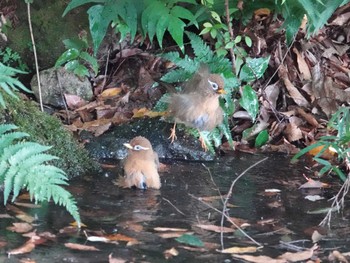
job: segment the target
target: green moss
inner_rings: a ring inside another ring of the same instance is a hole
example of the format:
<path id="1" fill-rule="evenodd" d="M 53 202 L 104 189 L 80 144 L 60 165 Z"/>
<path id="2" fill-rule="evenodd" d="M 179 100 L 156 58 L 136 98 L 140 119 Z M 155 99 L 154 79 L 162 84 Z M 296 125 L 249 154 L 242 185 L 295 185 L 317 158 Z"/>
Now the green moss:
<path id="1" fill-rule="evenodd" d="M 88 152 L 77 143 L 70 132 L 65 129 L 59 119 L 46 113 L 41 112 L 37 104 L 32 101 L 17 100 L 2 92 L 3 95 L 6 102 L 7 110 L 0 109 L 0 114 L 5 118 L 7 123 L 12 123 L 18 126 L 20 130 L 31 135 L 30 140 L 45 145 L 50 145 L 54 147 L 48 152 L 60 158 L 61 159 L 53 161 L 53 164 L 61 168 L 68 174 L 69 178 L 91 171 L 96 171 L 98 168 L 98 164 L 89 157 Z"/>

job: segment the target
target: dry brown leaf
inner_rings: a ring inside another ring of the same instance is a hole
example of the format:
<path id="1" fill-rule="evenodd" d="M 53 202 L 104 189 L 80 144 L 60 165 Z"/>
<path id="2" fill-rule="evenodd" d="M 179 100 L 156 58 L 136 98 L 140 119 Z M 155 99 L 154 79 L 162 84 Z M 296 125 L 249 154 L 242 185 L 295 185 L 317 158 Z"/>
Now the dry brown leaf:
<path id="1" fill-rule="evenodd" d="M 0 214 L 0 219 L 8 218 L 12 218 L 13 217 L 8 214 Z"/>
<path id="2" fill-rule="evenodd" d="M 30 223 L 34 222 L 35 218 L 29 215 L 29 214 L 24 213 L 22 214 L 15 215 L 17 216 L 15 217 L 25 222 Z"/>
<path id="3" fill-rule="evenodd" d="M 27 253 L 31 252 L 35 247 L 35 244 L 31 241 L 33 240 L 28 240 L 26 243 L 19 247 L 11 250 L 8 253 L 7 251 L 8 255 L 15 255 Z"/>
<path id="4" fill-rule="evenodd" d="M 312 257 L 314 253 L 314 252 L 318 247 L 319 246 L 315 245 L 313 247 L 305 251 L 292 253 L 293 252 L 287 252 L 283 254 L 280 256 L 278 257 L 284 259 L 290 262 L 294 262 L 303 261 L 308 259 Z"/>
<path id="5" fill-rule="evenodd" d="M 64 94 L 64 95 L 66 102 L 67 105 L 69 109 L 73 109 L 71 110 L 77 109 L 87 104 L 87 102 L 79 96 L 77 95 L 68 94 Z"/>
<path id="6" fill-rule="evenodd" d="M 274 108 L 275 110 L 276 106 L 277 100 L 279 96 L 280 92 L 280 86 L 279 82 L 274 83 L 276 84 L 268 85 L 264 90 L 266 98 L 270 103 L 266 105 L 267 108 L 271 108 L 272 105 L 273 110 Z M 271 103 L 271 106 L 270 105 Z"/>
<path id="7" fill-rule="evenodd" d="M 152 118 L 162 116 L 166 113 L 164 112 L 156 112 L 149 110 L 146 108 L 142 108 L 138 109 L 134 109 L 133 111 L 133 115 L 132 118 L 141 118 L 146 116 Z"/>
<path id="8" fill-rule="evenodd" d="M 157 235 L 162 238 L 167 239 L 172 238 L 176 238 L 181 236 L 185 234 L 191 235 L 195 233 L 193 232 L 165 232 L 161 233 L 158 233 Z"/>
<path id="9" fill-rule="evenodd" d="M 249 246 L 251 247 L 233 247 L 227 248 L 219 252 L 223 253 L 234 254 L 251 253 L 255 253 L 257 251 L 257 247 Z"/>
<path id="10" fill-rule="evenodd" d="M 173 246 L 171 249 L 165 250 L 163 253 L 166 260 L 167 258 L 167 260 L 175 256 L 178 256 L 179 254 L 178 250 L 176 250 Z"/>
<path id="11" fill-rule="evenodd" d="M 322 182 L 315 180 L 311 179 L 307 179 L 309 180 L 298 188 L 300 189 L 305 188 L 320 188 L 324 187 L 324 184 Z"/>
<path id="12" fill-rule="evenodd" d="M 245 260 L 250 262 L 259 263 L 267 263 L 265 262 L 272 263 L 287 263 L 287 260 L 283 259 L 274 259 L 270 257 L 266 256 L 261 256 L 243 255 L 239 255 L 233 254 L 233 257 Z"/>
<path id="13" fill-rule="evenodd" d="M 13 226 L 10 226 L 5 229 L 12 231 L 13 232 L 20 233 L 24 233 L 28 232 L 33 229 L 33 226 L 31 224 L 27 223 L 13 223 Z"/>
<path id="14" fill-rule="evenodd" d="M 166 232 L 170 231 L 177 232 L 185 232 L 189 230 L 187 229 L 181 228 L 177 228 L 161 227 L 155 227 L 154 230 L 158 232 Z"/>
<path id="15" fill-rule="evenodd" d="M 127 260 L 120 258 L 116 258 L 112 257 L 112 253 L 110 253 L 108 259 L 109 259 L 109 263 L 124 263 L 128 261 L 129 260 Z"/>
<path id="16" fill-rule="evenodd" d="M 291 82 L 288 77 L 287 70 L 283 65 L 280 65 L 279 71 L 279 75 L 282 79 L 288 92 L 290 96 L 294 101 L 297 105 L 304 107 L 308 107 L 309 105 L 309 103 L 299 91 Z"/>
<path id="17" fill-rule="evenodd" d="M 24 207 L 29 208 L 41 208 L 41 205 L 31 203 L 15 202 L 14 203 L 15 205 Z"/>
<path id="18" fill-rule="evenodd" d="M 111 241 L 120 241 L 133 242 L 137 242 L 137 240 L 135 238 L 129 237 L 125 235 L 121 234 L 114 234 L 110 235 L 105 235 L 104 237 Z"/>
<path id="19" fill-rule="evenodd" d="M 328 257 L 328 258 L 330 262 L 334 262 L 336 261 L 342 263 L 348 263 L 348 260 L 346 258 L 344 253 L 340 253 L 339 251 L 335 250 L 333 251 L 332 251 Z"/>
<path id="20" fill-rule="evenodd" d="M 302 108 L 298 107 L 296 109 L 296 113 L 305 119 L 308 123 L 314 127 L 318 127 L 319 124 L 315 117 L 311 114 L 305 112 Z"/>
<path id="21" fill-rule="evenodd" d="M 85 251 L 100 251 L 100 250 L 93 246 L 85 245 L 74 243 L 64 243 L 65 247 L 76 250 Z"/>
<path id="22" fill-rule="evenodd" d="M 297 61 L 299 72 L 304 76 L 302 77 L 306 80 L 311 80 L 311 73 L 309 67 L 306 62 L 304 58 L 296 48 L 294 46 L 293 51 L 297 57 Z"/>
<path id="23" fill-rule="evenodd" d="M 113 88 L 109 88 L 105 90 L 101 93 L 99 97 L 102 99 L 106 99 L 115 97 L 119 95 L 122 91 L 123 90 L 119 87 L 115 87 Z"/>
<path id="24" fill-rule="evenodd" d="M 226 227 L 223 227 L 215 225 L 196 224 L 195 226 L 208 231 L 213 231 L 219 233 L 231 233 L 235 231 L 234 229 Z"/>
<path id="25" fill-rule="evenodd" d="M 291 142 L 297 141 L 303 138 L 302 132 L 298 126 L 293 123 L 288 123 L 285 128 L 284 133 L 288 141 Z"/>

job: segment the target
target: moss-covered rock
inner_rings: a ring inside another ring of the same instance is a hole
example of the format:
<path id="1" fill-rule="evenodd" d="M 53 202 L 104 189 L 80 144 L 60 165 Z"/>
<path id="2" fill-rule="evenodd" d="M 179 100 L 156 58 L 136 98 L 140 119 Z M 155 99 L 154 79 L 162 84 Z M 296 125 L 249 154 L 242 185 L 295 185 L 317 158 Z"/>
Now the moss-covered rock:
<path id="1" fill-rule="evenodd" d="M 60 158 L 52 163 L 61 168 L 68 174 L 69 178 L 85 173 L 95 171 L 98 169 L 98 164 L 89 156 L 87 151 L 77 143 L 70 132 L 65 129 L 59 119 L 44 112 L 41 112 L 37 104 L 33 101 L 17 100 L 2 92 L 6 102 L 7 109 L 0 108 L 0 122 L 12 123 L 18 126 L 20 130 L 31 135 L 30 140 L 45 145 L 49 145 L 54 146 L 50 149 L 49 153 Z"/>

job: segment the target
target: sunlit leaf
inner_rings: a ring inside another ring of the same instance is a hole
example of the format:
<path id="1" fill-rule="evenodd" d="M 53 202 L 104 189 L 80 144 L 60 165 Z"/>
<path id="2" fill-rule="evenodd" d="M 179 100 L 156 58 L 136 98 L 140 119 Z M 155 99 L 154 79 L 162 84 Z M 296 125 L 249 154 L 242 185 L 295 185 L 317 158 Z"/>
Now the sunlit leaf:
<path id="1" fill-rule="evenodd" d="M 267 69 L 270 58 L 270 56 L 263 58 L 253 58 L 247 57 L 246 59 L 246 63 L 241 69 L 239 77 L 242 81 L 249 82 L 253 81 L 262 77 L 266 70 Z"/>

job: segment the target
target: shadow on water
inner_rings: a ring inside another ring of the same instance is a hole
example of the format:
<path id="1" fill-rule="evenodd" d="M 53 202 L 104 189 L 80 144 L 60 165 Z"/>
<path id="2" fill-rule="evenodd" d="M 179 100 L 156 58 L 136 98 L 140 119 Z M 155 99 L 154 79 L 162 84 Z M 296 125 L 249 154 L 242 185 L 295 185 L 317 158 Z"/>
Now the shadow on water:
<path id="1" fill-rule="evenodd" d="M 221 254 L 212 250 L 199 252 L 186 250 L 173 238 L 163 238 L 153 229 L 157 227 L 184 228 L 194 232 L 202 241 L 214 244 L 220 249 L 220 234 L 197 228 L 196 224 L 220 225 L 221 215 L 195 198 L 219 196 L 218 188 L 223 195 L 227 193 L 233 180 L 244 170 L 265 157 L 256 155 L 238 155 L 231 157 L 225 157 L 216 162 L 208 163 L 204 166 L 200 163 L 174 163 L 167 165 L 168 171 L 161 173 L 162 186 L 161 190 L 149 190 L 143 191 L 117 188 L 113 183 L 119 171 L 108 170 L 103 174 L 84 177 L 71 182 L 69 189 L 77 199 L 83 223 L 87 226 L 89 235 L 94 235 L 96 231 L 102 231 L 108 234 L 119 233 L 136 239 L 141 243 L 127 247 L 125 242 L 121 241 L 117 244 L 111 244 L 87 241 L 84 233 L 59 234 L 60 229 L 68 225 L 72 220 L 62 208 L 46 205 L 39 209 L 28 209 L 28 213 L 38 216 L 37 232 L 49 231 L 57 235 L 57 241 L 38 246 L 29 254 L 7 257 L 5 252 L 23 244 L 26 239 L 15 233 L 9 231 L 5 228 L 13 223 L 13 219 L 0 219 L 1 227 L 0 238 L 7 240 L 7 247 L 2 248 L 0 262 L 18 262 L 22 258 L 30 258 L 39 262 L 60 262 L 89 263 L 108 262 L 108 255 L 112 252 L 114 257 L 122 258 L 131 262 L 166 262 L 163 254 L 164 250 L 176 247 L 181 254 L 167 261 L 174 262 L 238 262 L 229 255 Z M 331 204 L 326 201 L 311 202 L 306 200 L 298 187 L 305 182 L 302 175 L 305 170 L 301 165 L 291 165 L 287 157 L 279 155 L 271 155 L 268 160 L 248 171 L 235 185 L 230 200 L 229 214 L 233 217 L 246 220 L 250 225 L 245 231 L 264 246 L 261 254 L 274 257 L 286 251 L 278 247 L 280 241 L 307 240 L 299 246 L 312 247 L 311 238 L 304 233 L 305 229 L 318 225 L 324 215 L 309 215 L 308 211 L 326 207 Z M 349 211 L 345 211 L 341 216 L 335 216 L 333 220 L 334 228 L 333 236 L 321 244 L 321 248 L 345 248 L 349 231 L 346 221 Z M 255 245 L 247 239 L 241 236 L 239 232 L 234 234 L 224 234 L 224 247 Z M 96 246 L 101 251 L 73 251 L 63 245 L 69 242 Z M 265 189 L 280 188 L 281 194 L 269 196 L 264 193 Z M 221 211 L 222 207 L 220 198 L 208 203 Z M 323 193 L 327 199 L 327 191 Z M 231 227 L 226 222 L 224 226 Z"/>

